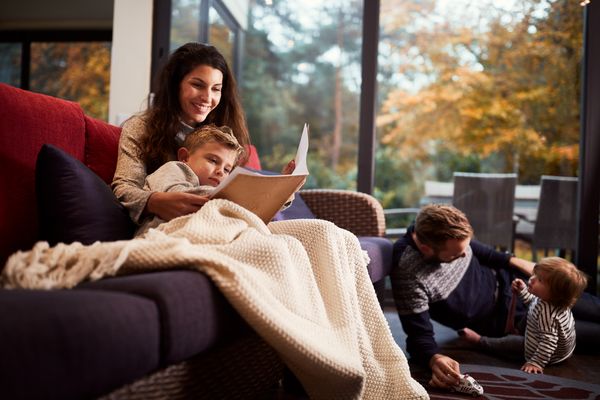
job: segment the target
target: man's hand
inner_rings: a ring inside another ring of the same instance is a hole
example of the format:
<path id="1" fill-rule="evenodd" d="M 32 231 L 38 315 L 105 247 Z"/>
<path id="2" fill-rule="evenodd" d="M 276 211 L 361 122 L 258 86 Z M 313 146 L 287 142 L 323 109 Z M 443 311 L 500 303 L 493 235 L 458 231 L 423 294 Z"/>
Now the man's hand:
<path id="1" fill-rule="evenodd" d="M 460 383 L 460 367 L 458 362 L 447 356 L 438 353 L 431 357 L 429 364 L 432 371 L 432 377 L 429 383 L 432 386 L 442 388 L 449 388 Z"/>
<path id="2" fill-rule="evenodd" d="M 542 374 L 544 369 L 533 364 L 526 362 L 521 368 L 522 371 L 529 373 L 538 374 Z"/>
<path id="3" fill-rule="evenodd" d="M 166 221 L 169 221 L 174 218 L 196 212 L 199 209 L 208 201 L 208 197 L 184 192 L 154 192 L 149 198 L 146 205 L 146 212 L 153 214 Z"/>

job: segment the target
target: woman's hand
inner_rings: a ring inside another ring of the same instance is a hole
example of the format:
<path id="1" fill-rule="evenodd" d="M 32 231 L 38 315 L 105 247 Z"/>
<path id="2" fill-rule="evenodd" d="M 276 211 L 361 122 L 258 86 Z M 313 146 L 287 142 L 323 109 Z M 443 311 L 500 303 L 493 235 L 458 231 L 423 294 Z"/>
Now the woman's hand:
<path id="1" fill-rule="evenodd" d="M 458 362 L 447 356 L 437 353 L 430 360 L 429 365 L 432 371 L 432 377 L 429 383 L 432 386 L 442 388 L 449 388 L 460 383 L 460 367 Z"/>
<path id="2" fill-rule="evenodd" d="M 146 205 L 146 213 L 153 214 L 166 221 L 195 212 L 199 209 L 209 200 L 207 196 L 202 196 L 194 194 L 182 192 L 154 192 L 149 198 Z"/>
<path id="3" fill-rule="evenodd" d="M 522 371 L 529 373 L 538 374 L 542 374 L 543 372 L 543 368 L 541 368 L 533 364 L 529 363 L 526 362 L 521 368 Z"/>

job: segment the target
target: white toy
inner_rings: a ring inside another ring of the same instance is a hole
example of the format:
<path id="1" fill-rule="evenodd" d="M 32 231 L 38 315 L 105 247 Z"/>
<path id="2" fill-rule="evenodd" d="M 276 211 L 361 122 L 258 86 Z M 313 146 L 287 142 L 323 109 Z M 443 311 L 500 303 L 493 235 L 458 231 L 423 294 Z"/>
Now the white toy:
<path id="1" fill-rule="evenodd" d="M 472 396 L 476 396 L 483 395 L 484 391 L 481 385 L 472 377 L 467 374 L 460 375 L 460 383 L 452 387 L 452 390 L 458 392 L 467 394 L 471 394 Z"/>

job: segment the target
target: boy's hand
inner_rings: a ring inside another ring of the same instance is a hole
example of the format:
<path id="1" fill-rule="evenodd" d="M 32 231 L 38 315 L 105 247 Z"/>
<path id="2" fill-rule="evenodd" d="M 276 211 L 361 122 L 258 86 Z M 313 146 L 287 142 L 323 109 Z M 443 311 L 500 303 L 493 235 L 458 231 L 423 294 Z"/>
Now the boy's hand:
<path id="1" fill-rule="evenodd" d="M 521 370 L 528 373 L 539 374 L 543 374 L 543 368 L 537 366 L 526 362 L 521 368 Z"/>
<path id="2" fill-rule="evenodd" d="M 296 160 L 292 160 L 283 168 L 282 173 L 283 174 L 287 175 L 292 173 L 295 169 L 296 166 L 295 161 Z"/>
<path id="3" fill-rule="evenodd" d="M 523 280 L 522 280 L 518 278 L 516 279 L 514 279 L 511 285 L 512 291 L 517 294 L 521 292 L 526 286 L 526 285 Z"/>

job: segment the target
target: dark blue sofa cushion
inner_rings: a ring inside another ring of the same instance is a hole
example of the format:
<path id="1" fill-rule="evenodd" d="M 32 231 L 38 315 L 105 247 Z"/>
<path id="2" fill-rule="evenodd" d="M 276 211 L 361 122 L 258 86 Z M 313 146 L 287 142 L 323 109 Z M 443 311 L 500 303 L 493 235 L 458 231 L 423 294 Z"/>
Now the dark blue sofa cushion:
<path id="1" fill-rule="evenodd" d="M 185 270 L 174 270 L 119 277 L 81 284 L 76 288 L 89 290 L 116 291 L 137 295 L 151 300 L 156 303 L 159 311 L 161 328 L 161 365 L 165 366 L 182 361 L 211 348 L 221 341 L 225 341 L 234 336 L 243 333 L 248 327 L 208 277 L 200 272 Z"/>
<path id="2" fill-rule="evenodd" d="M 126 209 L 119 203 L 109 186 L 84 164 L 61 149 L 52 145 L 44 144 L 39 152 L 36 165 L 36 193 L 39 217 L 40 238 L 53 245 L 59 242 L 69 243 L 77 241 L 87 245 L 97 241 L 112 241 L 132 238 L 135 226 L 131 220 Z"/>
<path id="3" fill-rule="evenodd" d="M 87 399 L 96 398 L 121 386 L 139 379 L 158 368 L 159 326 L 158 312 L 154 302 L 143 298 L 122 293 L 77 290 L 42 291 L 32 290 L 0 290 L 0 313 L 2 320 L 0 324 L 0 397 L 4 399 L 43 399 L 48 400 Z"/>
<path id="4" fill-rule="evenodd" d="M 363 250 L 366 250 L 371 260 L 370 264 L 368 266 L 369 274 L 372 282 L 377 282 L 381 280 L 391 272 L 393 243 L 388 239 L 380 237 L 359 237 L 359 241 Z"/>

